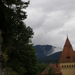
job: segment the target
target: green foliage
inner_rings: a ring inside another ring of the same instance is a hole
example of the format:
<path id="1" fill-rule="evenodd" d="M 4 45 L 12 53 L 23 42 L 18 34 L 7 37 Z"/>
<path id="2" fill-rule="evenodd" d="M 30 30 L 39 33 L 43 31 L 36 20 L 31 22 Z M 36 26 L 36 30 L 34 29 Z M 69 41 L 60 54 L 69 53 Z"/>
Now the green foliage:
<path id="1" fill-rule="evenodd" d="M 52 67 L 50 67 L 50 68 L 47 75 L 56 75 L 55 72 L 55 70 L 54 72 Z"/>
<path id="2" fill-rule="evenodd" d="M 23 75 L 28 71 L 23 67 L 19 66 L 18 71 L 19 75 Z"/>
<path id="3" fill-rule="evenodd" d="M 10 68 L 8 68 L 8 75 L 20 75 L 14 71 Z"/>
<path id="4" fill-rule="evenodd" d="M 13 40 L 13 38 L 14 34 L 18 28 L 18 27 L 22 27 L 22 28 L 24 27 L 20 25 L 24 25 L 23 24 L 22 20 L 26 19 L 26 12 L 25 12 L 21 10 L 25 8 L 22 7 L 26 6 L 25 7 L 29 6 L 26 4 L 27 2 L 23 2 L 20 0 L 17 1 L 17 0 L 12 1 L 14 0 L 1 0 L 0 3 L 1 3 L 0 6 L 2 13 L 1 12 L 0 17 L 2 15 L 1 19 L 0 19 L 2 23 L 1 24 L 0 30 L 4 33 L 2 33 L 3 41 L 4 42 L 2 46 L 3 47 L 3 51 L 10 45 L 14 42 L 12 42 Z M 14 3 L 15 7 L 13 9 L 13 5 Z M 3 18 L 3 22 L 2 20 Z M 30 2 L 28 2 L 28 3 L 29 3 Z M 9 40 L 9 38 L 10 38 L 10 39 Z"/>
<path id="5" fill-rule="evenodd" d="M 49 64 L 40 64 L 38 63 L 37 67 L 38 65 L 38 74 L 41 74 L 43 71 Z"/>
<path id="6" fill-rule="evenodd" d="M 2 36 L 3 40 L 2 47 L 3 55 L 8 67 L 12 69 L 12 71 L 9 71 L 8 74 L 11 75 L 27 75 L 31 74 L 32 75 L 36 75 L 37 73 L 38 68 L 37 65 L 38 63 L 34 48 L 33 49 L 33 44 L 31 42 L 32 35 L 34 34 L 32 28 L 28 27 L 25 27 L 27 26 L 23 23 L 22 19 L 23 20 L 27 18 L 26 14 L 27 13 L 21 10 L 25 8 L 28 6 L 29 2 L 30 1 L 26 2 L 22 2 L 21 0 L 1 0 L 0 3 L 1 3 L 0 6 L 1 9 L 0 16 L 2 15 L 2 18 L 1 16 L 0 21 L 2 21 L 2 24 L 0 24 L 1 25 L 0 29 L 2 32 Z M 15 7 L 12 6 L 15 5 Z"/>

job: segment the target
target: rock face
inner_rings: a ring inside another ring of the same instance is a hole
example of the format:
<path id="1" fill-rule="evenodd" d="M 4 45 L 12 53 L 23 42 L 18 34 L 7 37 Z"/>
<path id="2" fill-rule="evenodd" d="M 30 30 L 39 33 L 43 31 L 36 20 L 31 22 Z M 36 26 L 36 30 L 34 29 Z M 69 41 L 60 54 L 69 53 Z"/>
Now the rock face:
<path id="1" fill-rule="evenodd" d="M 0 36 L 0 75 L 7 75 L 7 70 L 5 60 L 3 58 L 1 48 L 1 44 L 3 40 L 1 36 L 1 33 Z M 1 32 L 1 31 L 0 30 L 0 32 Z"/>

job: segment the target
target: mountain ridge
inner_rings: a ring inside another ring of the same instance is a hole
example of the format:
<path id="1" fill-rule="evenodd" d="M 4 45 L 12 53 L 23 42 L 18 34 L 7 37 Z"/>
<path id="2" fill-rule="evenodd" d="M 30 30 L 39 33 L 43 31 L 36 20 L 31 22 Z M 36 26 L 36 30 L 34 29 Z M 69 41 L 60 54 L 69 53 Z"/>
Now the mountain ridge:
<path id="1" fill-rule="evenodd" d="M 33 46 L 36 51 L 36 54 L 37 58 L 38 58 L 51 55 L 52 54 L 63 50 L 62 49 L 61 47 L 57 47 L 50 45 L 35 45 Z"/>
<path id="2" fill-rule="evenodd" d="M 56 60 L 60 61 L 59 60 L 62 50 L 62 48 L 53 46 L 51 45 L 35 45 L 33 46 L 36 51 L 36 55 L 39 62 L 40 63 L 52 63 L 56 61 Z"/>

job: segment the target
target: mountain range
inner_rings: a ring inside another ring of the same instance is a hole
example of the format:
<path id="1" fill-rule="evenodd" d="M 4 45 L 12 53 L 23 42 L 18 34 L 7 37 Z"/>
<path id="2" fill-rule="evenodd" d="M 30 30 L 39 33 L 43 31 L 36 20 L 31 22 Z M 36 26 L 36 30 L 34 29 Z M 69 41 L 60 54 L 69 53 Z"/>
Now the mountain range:
<path id="1" fill-rule="evenodd" d="M 36 51 L 36 55 L 39 62 L 43 63 L 47 63 L 54 62 L 57 60 L 59 60 L 62 50 L 62 48 L 61 47 L 57 47 L 50 45 L 36 45 L 34 46 L 33 46 Z"/>

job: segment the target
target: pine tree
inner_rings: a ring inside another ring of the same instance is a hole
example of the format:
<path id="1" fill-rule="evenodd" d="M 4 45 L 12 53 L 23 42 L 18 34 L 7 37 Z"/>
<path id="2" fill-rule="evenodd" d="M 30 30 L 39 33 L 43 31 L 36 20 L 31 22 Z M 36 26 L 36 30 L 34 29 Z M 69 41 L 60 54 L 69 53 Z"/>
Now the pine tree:
<path id="1" fill-rule="evenodd" d="M 14 71 L 18 73 L 20 75 L 27 75 L 31 74 L 32 75 L 36 75 L 37 73 L 37 62 L 38 64 L 34 48 L 33 47 L 33 43 L 32 45 L 31 40 L 33 33 L 33 32 L 32 28 L 28 27 L 25 27 L 27 26 L 23 23 L 22 19 L 23 20 L 27 18 L 26 11 L 25 13 L 22 9 L 26 8 L 27 6 L 28 8 L 29 1 L 27 2 L 23 2 L 20 0 L 1 0 L 0 3 L 1 1 L 0 8 L 2 9 L 2 13 L 0 13 L 0 15 L 3 15 L 3 19 L 2 21 L 3 25 L 2 23 L 0 29 L 2 32 L 3 41 L 2 46 L 2 50 L 4 53 L 5 54 L 8 56 L 7 65 L 10 68 Z M 1 18 L 0 20 L 1 22 Z"/>

